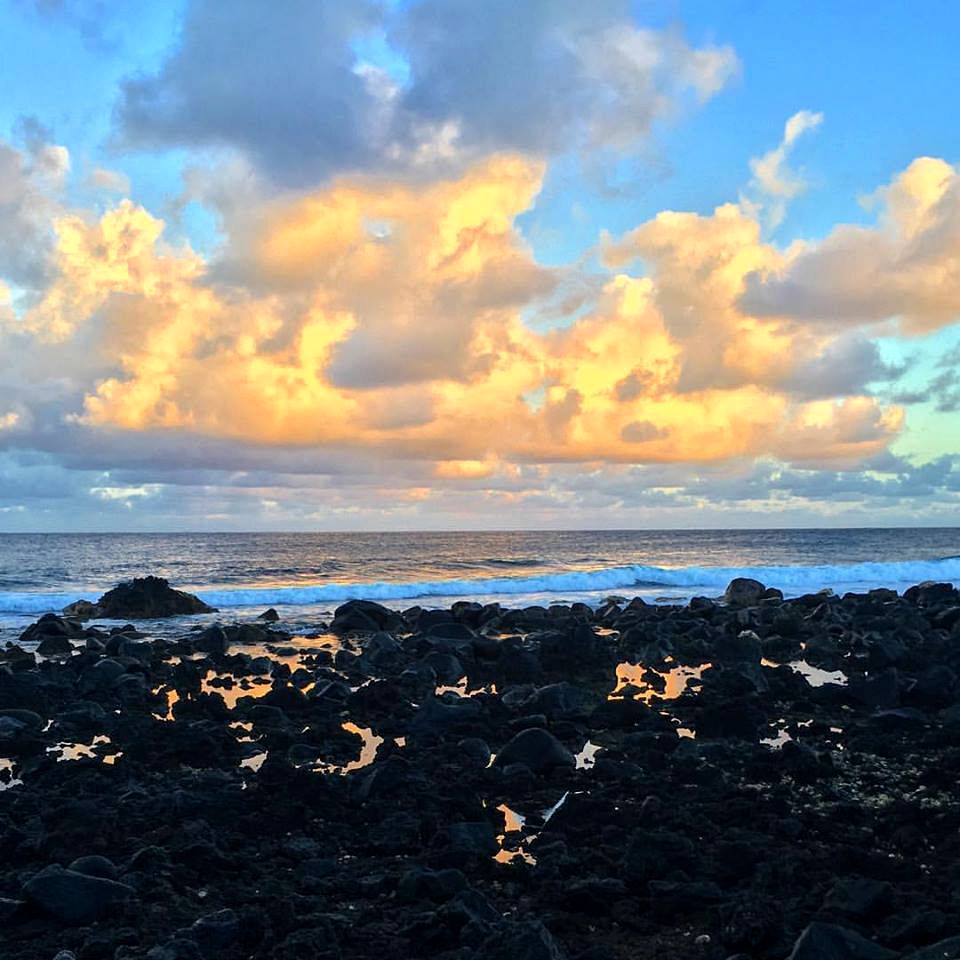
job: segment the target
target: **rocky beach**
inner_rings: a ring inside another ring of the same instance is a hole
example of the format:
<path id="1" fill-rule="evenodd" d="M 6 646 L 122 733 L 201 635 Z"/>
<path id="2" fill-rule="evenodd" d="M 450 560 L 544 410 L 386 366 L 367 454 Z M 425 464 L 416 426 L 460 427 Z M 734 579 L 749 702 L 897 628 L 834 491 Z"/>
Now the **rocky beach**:
<path id="1" fill-rule="evenodd" d="M 293 633 L 275 609 L 241 622 L 191 622 L 204 603 L 148 577 L 0 639 L 0 955 L 11 960 L 239 960 L 243 958 L 480 958 L 484 960 L 641 960 L 649 957 L 886 960 L 936 960 L 960 957 L 960 593 L 948 582 L 838 596 L 825 592 L 787 599 L 753 579 L 734 580 L 723 596 L 667 605 L 614 596 L 595 606 L 579 603 L 517 608 L 463 601 L 445 609 L 396 609 L 354 599 L 318 618 L 312 630 Z M 169 616 L 176 628 L 157 638 L 142 621 Z"/>

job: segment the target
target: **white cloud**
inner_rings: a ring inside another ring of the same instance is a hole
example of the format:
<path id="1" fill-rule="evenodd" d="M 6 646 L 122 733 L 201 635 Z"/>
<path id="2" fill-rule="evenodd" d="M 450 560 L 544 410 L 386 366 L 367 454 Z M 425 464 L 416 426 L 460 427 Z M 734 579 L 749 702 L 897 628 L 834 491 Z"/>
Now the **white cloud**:
<path id="1" fill-rule="evenodd" d="M 802 134 L 816 129 L 823 122 L 823 114 L 801 109 L 786 121 L 783 137 L 779 145 L 765 154 L 750 160 L 752 179 L 746 195 L 742 199 L 743 203 L 760 211 L 767 229 L 772 230 L 782 222 L 788 202 L 802 193 L 807 185 L 801 174 L 791 169 L 787 164 L 788 156 L 795 142 Z"/>

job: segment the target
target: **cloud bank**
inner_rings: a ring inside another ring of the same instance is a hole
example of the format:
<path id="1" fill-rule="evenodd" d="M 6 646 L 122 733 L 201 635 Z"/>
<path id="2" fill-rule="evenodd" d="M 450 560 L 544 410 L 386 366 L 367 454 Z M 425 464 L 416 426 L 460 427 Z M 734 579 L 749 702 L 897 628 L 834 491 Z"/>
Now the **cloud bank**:
<path id="1" fill-rule="evenodd" d="M 166 210 L 149 210 L 130 194 L 130 179 L 104 165 L 73 173 L 69 152 L 32 121 L 0 153 L 0 524 L 44 502 L 94 502 L 100 518 L 142 510 L 175 523 L 177 502 L 213 523 L 282 517 L 446 522 L 477 515 L 580 526 L 579 512 L 643 521 L 660 510 L 793 510 L 801 504 L 887 503 L 917 495 L 957 504 L 957 465 L 947 456 L 921 468 L 892 451 L 915 404 L 946 413 L 958 409 L 957 358 L 944 357 L 922 390 L 902 386 L 909 363 L 886 356 L 880 337 L 910 343 L 960 320 L 960 172 L 946 160 L 918 157 L 870 197 L 873 223 L 836 226 L 823 237 L 780 247 L 769 236 L 806 184 L 789 157 L 798 139 L 821 126 L 822 114 L 803 109 L 787 119 L 781 142 L 752 161 L 741 197 L 708 211 L 661 210 L 561 267 L 542 264 L 520 226 L 558 160 L 631 157 L 660 125 L 717 97 L 739 69 L 733 49 L 689 43 L 679 30 L 649 30 L 634 23 L 626 4 L 535 0 L 525 5 L 426 0 L 400 8 L 292 0 L 264 19 L 262 4 L 193 0 L 176 41 L 157 69 L 124 79 L 115 106 L 114 148 L 131 151 L 189 150 L 182 193 Z M 193 203 L 216 219 L 220 246 L 200 251 L 178 240 L 169 222 Z M 375 65 L 361 51 L 373 41 L 388 51 Z"/>

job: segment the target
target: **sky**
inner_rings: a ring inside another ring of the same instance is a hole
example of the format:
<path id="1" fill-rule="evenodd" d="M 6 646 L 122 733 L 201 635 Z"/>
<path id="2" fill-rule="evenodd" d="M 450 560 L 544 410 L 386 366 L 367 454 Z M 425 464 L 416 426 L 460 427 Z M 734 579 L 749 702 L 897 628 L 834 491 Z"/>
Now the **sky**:
<path id="1" fill-rule="evenodd" d="M 862 526 L 960 525 L 960 126 L 956 121 L 958 5 L 930 0 L 922 14 L 906 2 L 611 0 L 287 0 L 283 4 L 210 0 L 0 0 L 0 531 L 298 530 Z"/>

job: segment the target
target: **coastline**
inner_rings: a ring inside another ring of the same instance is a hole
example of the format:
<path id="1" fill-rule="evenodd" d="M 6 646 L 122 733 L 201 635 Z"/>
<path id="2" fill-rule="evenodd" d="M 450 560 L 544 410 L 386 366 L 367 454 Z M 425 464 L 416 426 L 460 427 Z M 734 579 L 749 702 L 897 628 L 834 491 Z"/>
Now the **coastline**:
<path id="1" fill-rule="evenodd" d="M 308 631 L 293 633 L 283 618 L 234 620 L 234 610 L 171 621 L 168 635 L 153 637 L 146 620 L 109 629 L 56 616 L 43 619 L 21 643 L 0 648 L 0 812 L 7 868 L 0 879 L 0 924 L 11 960 L 73 950 L 78 957 L 325 957 L 638 958 L 813 957 L 844 950 L 852 957 L 955 956 L 917 951 L 960 934 L 956 785 L 960 769 L 960 594 L 951 583 L 839 596 L 812 594 L 791 598 L 744 579 L 730 586 L 723 603 L 701 597 L 683 605 L 636 601 L 515 608 L 462 601 L 444 610 L 351 601 Z M 68 902 L 87 904 L 84 915 L 64 915 Z"/>

